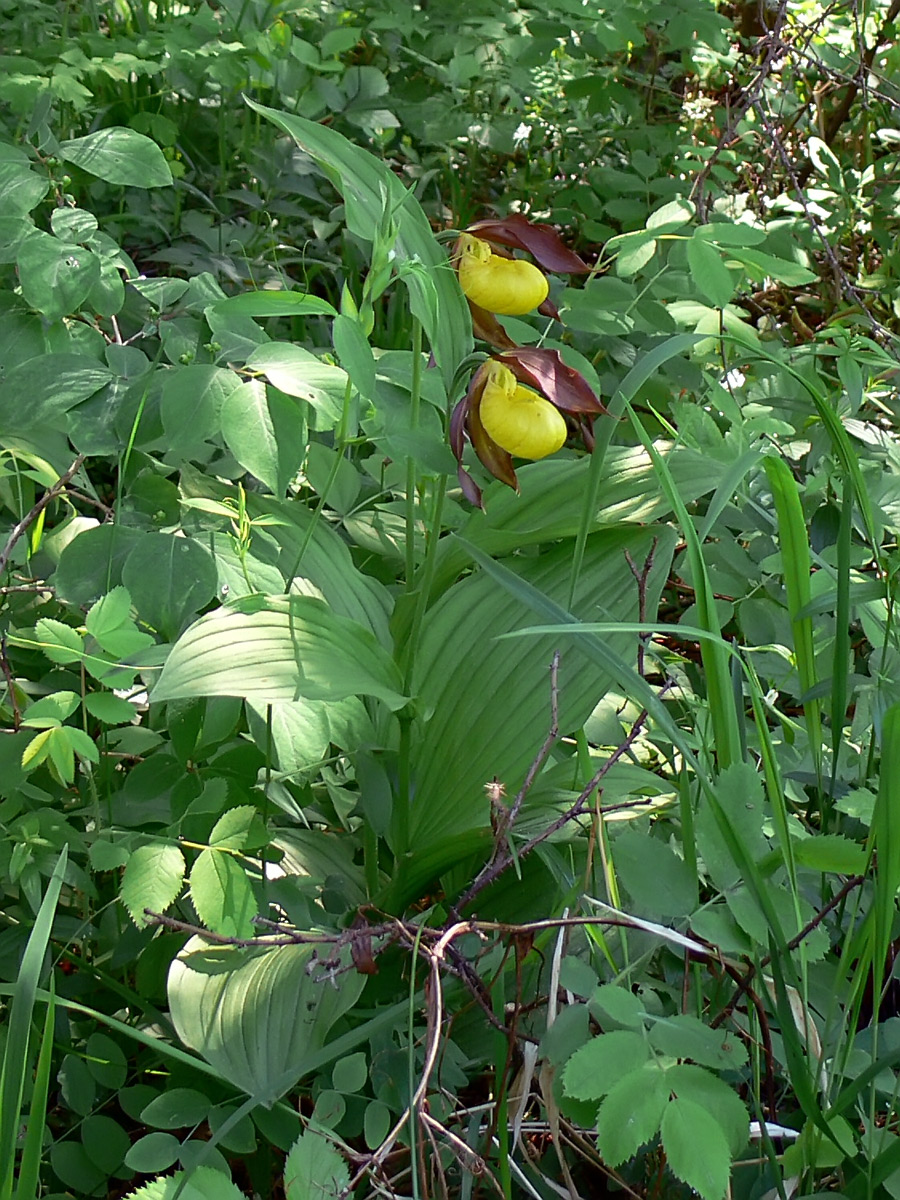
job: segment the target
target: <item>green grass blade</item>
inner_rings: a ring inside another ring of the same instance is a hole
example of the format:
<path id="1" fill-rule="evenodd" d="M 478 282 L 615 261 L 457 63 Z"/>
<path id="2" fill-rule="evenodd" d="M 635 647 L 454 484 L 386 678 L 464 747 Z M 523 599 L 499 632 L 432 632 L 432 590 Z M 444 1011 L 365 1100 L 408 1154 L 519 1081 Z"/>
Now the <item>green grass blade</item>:
<path id="1" fill-rule="evenodd" d="M 56 1007 L 55 988 L 51 977 L 50 998 L 47 1006 L 25 1138 L 20 1161 L 16 1200 L 36 1200 L 40 1189 L 40 1172 L 52 1060 L 53 1035 Z"/>
<path id="2" fill-rule="evenodd" d="M 834 786 L 837 775 L 842 735 L 847 710 L 849 665 L 851 651 L 850 636 L 850 563 L 852 530 L 853 484 L 849 475 L 845 475 L 842 496 L 840 521 L 837 544 L 837 599 L 835 611 L 835 624 L 832 675 L 832 693 L 830 715 L 832 734 L 832 765 L 830 795 L 834 795 Z"/>
<path id="3" fill-rule="evenodd" d="M 876 859 L 875 875 L 874 936 L 872 968 L 875 1012 L 876 1012 L 889 958 L 892 928 L 896 911 L 895 899 L 900 888 L 900 704 L 894 704 L 885 712 L 882 729 L 882 749 L 880 769 L 880 782 L 871 832 Z"/>
<path id="4" fill-rule="evenodd" d="M 698 340 L 697 335 L 681 333 L 667 339 L 644 356 L 627 374 L 606 406 L 608 414 L 597 422 L 589 476 L 580 522 L 573 551 L 571 579 L 568 604 L 571 605 L 583 563 L 587 539 L 597 507 L 600 483 L 603 473 L 604 461 L 613 433 L 626 405 L 649 378 L 666 362 L 692 348 Z"/>
<path id="5" fill-rule="evenodd" d="M 636 433 L 653 461 L 661 486 L 671 505 L 685 538 L 700 626 L 711 633 L 721 636 L 714 596 L 703 556 L 701 540 L 664 460 L 660 455 L 630 404 L 627 400 L 626 405 Z M 704 640 L 699 643 L 707 688 L 708 705 L 718 766 L 722 769 L 740 760 L 740 739 L 727 656 L 717 644 Z"/>
<path id="6" fill-rule="evenodd" d="M 10 1010 L 0 1089 L 0 1200 L 11 1200 L 14 1159 L 28 1057 L 31 1021 L 40 977 L 67 862 L 68 852 L 64 845 L 55 866 L 27 943 L 15 986 Z"/>
<path id="7" fill-rule="evenodd" d="M 750 890 L 765 916 L 773 937 L 780 948 L 785 944 L 784 932 L 772 905 L 767 885 L 755 863 L 745 850 L 716 794 L 715 782 L 707 776 L 688 742 L 653 689 L 624 659 L 609 648 L 603 637 L 583 631 L 575 617 L 503 564 L 492 559 L 473 545 L 454 535 L 474 561 L 539 615 L 550 619 L 560 632 L 567 632 L 576 638 L 582 651 L 611 675 L 625 695 L 646 709 L 652 720 L 679 750 L 696 775 L 708 799 L 724 839 Z M 727 656 L 732 648 L 719 637 L 726 660 L 726 678 L 730 689 L 730 675 L 727 669 Z M 708 634 L 706 641 L 716 635 Z"/>
<path id="8" fill-rule="evenodd" d="M 777 517 L 787 604 L 794 638 L 794 649 L 811 752 L 821 791 L 822 769 L 822 736 L 820 704 L 818 699 L 808 697 L 818 682 L 815 660 L 812 618 L 798 615 L 810 601 L 810 551 L 805 520 L 797 484 L 786 462 L 781 457 L 767 456 L 764 462 L 766 474 L 773 493 Z"/>

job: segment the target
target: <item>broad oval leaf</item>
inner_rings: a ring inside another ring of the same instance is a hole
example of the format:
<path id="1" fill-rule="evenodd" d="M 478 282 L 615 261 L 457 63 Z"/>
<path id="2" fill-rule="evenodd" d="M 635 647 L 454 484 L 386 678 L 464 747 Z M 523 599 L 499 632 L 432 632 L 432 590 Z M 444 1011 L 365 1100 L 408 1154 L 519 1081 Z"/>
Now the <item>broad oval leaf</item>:
<path id="1" fill-rule="evenodd" d="M 131 551 L 123 566 L 122 576 L 141 619 L 157 630 L 167 639 L 175 639 L 190 619 L 215 597 L 217 574 L 215 563 L 208 550 L 196 540 L 165 533 L 153 533 L 145 536 Z"/>
<path id="2" fill-rule="evenodd" d="M 338 700 L 357 695 L 374 695 L 394 710 L 405 704 L 399 672 L 393 660 L 370 632 L 355 622 L 334 613 L 318 598 L 306 596 L 250 597 L 231 608 L 220 608 L 196 621 L 175 644 L 151 696 L 154 701 L 217 695 L 237 696 L 260 703 L 293 700 L 299 696 L 322 700 Z"/>
<path id="3" fill-rule="evenodd" d="M 324 429 L 332 428 L 340 419 L 348 375 L 340 368 L 325 362 L 302 347 L 286 343 L 274 342 L 261 346 L 250 355 L 245 364 L 247 369 L 264 374 L 271 383 L 283 393 L 305 400 L 316 410 L 318 427 Z"/>
<path id="4" fill-rule="evenodd" d="M 91 290 L 101 278 L 101 264 L 99 258 L 89 250 L 74 243 L 67 243 L 42 232 L 37 232 L 23 241 L 17 255 L 17 265 L 23 295 L 28 302 L 52 321 L 74 313 L 86 302 Z"/>
<path id="5" fill-rule="evenodd" d="M 15 431 L 58 425 L 60 416 L 98 391 L 112 380 L 113 374 L 105 365 L 86 355 L 63 352 L 52 354 L 44 354 L 20 363 L 7 371 L 0 386 L 0 429 L 5 434 Z M 27 404 L 23 404 L 23 397 L 27 397 Z"/>
<path id="6" fill-rule="evenodd" d="M 717 308 L 722 308 L 731 301 L 735 288 L 735 283 L 719 252 L 708 241 L 694 236 L 687 244 L 687 257 L 691 276 L 695 284 L 707 299 Z"/>
<path id="7" fill-rule="evenodd" d="M 200 938 L 193 938 L 169 968 L 168 987 L 170 1010 L 177 1033 L 184 1043 L 198 1052 L 222 1077 L 269 1107 L 304 1075 L 311 1056 L 325 1045 L 329 1029 L 357 1001 L 365 982 L 365 977 L 349 970 L 327 976 L 314 965 L 314 948 L 309 945 L 241 948 L 229 946 L 211 948 Z M 349 952 L 343 952 L 343 966 L 349 966 Z"/>
<path id="8" fill-rule="evenodd" d="M 149 188 L 172 185 L 172 175 L 162 151 L 151 139 L 131 129 L 119 126 L 96 131 L 83 137 L 64 141 L 60 144 L 58 153 L 62 159 L 109 183 L 140 188 Z"/>

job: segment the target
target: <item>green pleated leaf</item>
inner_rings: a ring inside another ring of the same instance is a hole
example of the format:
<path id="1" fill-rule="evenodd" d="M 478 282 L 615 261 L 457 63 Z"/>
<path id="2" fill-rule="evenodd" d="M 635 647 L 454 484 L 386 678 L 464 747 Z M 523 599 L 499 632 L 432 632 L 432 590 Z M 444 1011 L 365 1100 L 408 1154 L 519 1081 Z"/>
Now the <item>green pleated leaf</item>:
<path id="1" fill-rule="evenodd" d="M 387 165 L 331 128 L 292 114 L 279 111 L 246 99 L 249 106 L 285 131 L 310 155 L 345 197 L 348 224 L 352 231 L 370 241 L 374 241 L 388 203 L 398 231 L 395 247 L 400 272 L 409 290 L 411 309 L 422 323 L 445 381 L 449 383 L 458 364 L 472 349 L 471 315 L 446 255 L 433 236 L 428 220 L 416 199 L 404 187 Z"/>
<path id="2" fill-rule="evenodd" d="M 554 457 L 521 466 L 517 471 L 522 494 L 518 495 L 500 483 L 485 490 L 485 510 L 474 510 L 459 533 L 466 539 L 493 556 L 515 551 L 529 545 L 576 535 L 581 523 L 592 461 L 587 457 L 577 460 Z M 672 506 L 662 491 L 654 465 L 643 447 L 613 447 L 606 452 L 599 484 L 597 507 L 590 520 L 589 532 L 621 522 L 646 523 L 666 517 Z M 685 504 L 703 495 L 715 490 L 724 474 L 724 465 L 692 449 L 656 443 Z M 438 546 L 437 584 L 453 581 L 466 566 L 467 555 L 454 539 L 442 539 Z"/>
<path id="3" fill-rule="evenodd" d="M 559 689 L 561 733 L 580 727 L 606 691 L 610 678 L 569 638 L 543 634 L 531 638 L 498 640 L 505 633 L 535 624 L 535 614 L 525 597 L 518 597 L 480 571 L 452 586 L 428 613 L 415 665 L 414 690 L 427 717 L 414 734 L 412 761 L 415 795 L 410 824 L 410 844 L 418 850 L 461 832 L 488 824 L 489 816 L 483 785 L 496 775 L 513 795 L 546 736 L 550 718 L 550 663 L 557 648 L 561 654 Z M 625 555 L 626 549 L 636 563 L 643 563 L 655 540 L 656 545 L 647 594 L 648 612 L 655 612 L 659 592 L 668 571 L 674 540 L 673 531 L 660 527 L 616 528 L 590 535 L 572 609 L 581 619 L 635 620 L 638 614 L 637 588 Z M 567 604 L 571 570 L 571 541 L 536 557 L 505 560 L 514 573 L 561 605 Z M 633 662 L 635 635 L 617 634 L 606 639 L 610 647 Z"/>
<path id="4" fill-rule="evenodd" d="M 384 701 L 392 710 L 404 706 L 397 666 L 371 633 L 353 621 L 335 614 L 319 599 L 307 596 L 251 597 L 233 607 L 219 609 L 201 618 L 176 642 L 151 696 L 154 701 L 217 695 L 237 696 L 260 703 L 292 700 L 300 696 L 322 700 L 341 700 L 349 696 L 372 695 Z"/>
<path id="5" fill-rule="evenodd" d="M 181 1040 L 199 1053 L 225 1079 L 269 1106 L 297 1082 L 307 1069 L 311 1056 L 324 1047 L 329 1029 L 358 999 L 366 977 L 349 970 L 328 976 L 313 964 L 314 947 L 301 945 L 272 948 L 207 947 L 200 938 L 193 938 L 171 965 L 168 980 L 168 996 L 173 1023 Z M 347 952 L 342 965 L 349 965 Z"/>

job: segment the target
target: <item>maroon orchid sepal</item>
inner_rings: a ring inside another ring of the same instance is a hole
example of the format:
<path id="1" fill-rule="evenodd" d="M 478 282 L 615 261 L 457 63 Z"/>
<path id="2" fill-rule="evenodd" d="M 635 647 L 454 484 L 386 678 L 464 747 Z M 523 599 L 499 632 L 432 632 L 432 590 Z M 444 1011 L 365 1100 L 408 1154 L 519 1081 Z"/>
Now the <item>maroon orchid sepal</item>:
<path id="1" fill-rule="evenodd" d="M 575 369 L 566 364 L 557 350 L 533 347 L 518 347 L 506 350 L 494 357 L 509 368 L 520 382 L 541 392 L 558 408 L 570 413 L 601 414 L 607 411 L 597 397 L 584 377 Z"/>
<path id="2" fill-rule="evenodd" d="M 590 267 L 576 254 L 565 246 L 556 230 L 548 224 L 532 222 L 518 213 L 502 218 L 490 218 L 476 222 L 468 227 L 468 231 L 487 241 L 528 252 L 543 269 L 558 274 L 584 274 L 590 272 Z"/>

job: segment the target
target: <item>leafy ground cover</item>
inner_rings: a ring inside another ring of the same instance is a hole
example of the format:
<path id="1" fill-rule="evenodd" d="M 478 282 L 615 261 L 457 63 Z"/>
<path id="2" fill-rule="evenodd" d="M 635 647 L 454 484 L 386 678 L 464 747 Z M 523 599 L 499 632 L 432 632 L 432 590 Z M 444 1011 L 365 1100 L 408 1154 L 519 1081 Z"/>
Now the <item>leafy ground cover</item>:
<path id="1" fill-rule="evenodd" d="M 900 651 L 893 608 L 898 564 L 896 7 L 715 6 L 705 0 L 602 6 L 332 4 L 50 4 L 1 4 L 0 141 L 0 886 L 0 1198 L 471 1197 L 898 1197 L 900 1021 L 893 973 L 900 866 Z"/>

